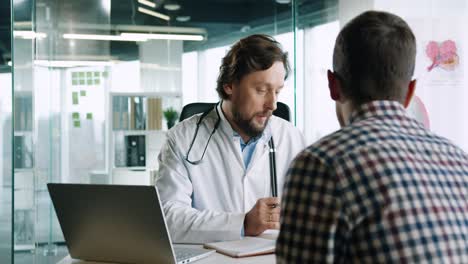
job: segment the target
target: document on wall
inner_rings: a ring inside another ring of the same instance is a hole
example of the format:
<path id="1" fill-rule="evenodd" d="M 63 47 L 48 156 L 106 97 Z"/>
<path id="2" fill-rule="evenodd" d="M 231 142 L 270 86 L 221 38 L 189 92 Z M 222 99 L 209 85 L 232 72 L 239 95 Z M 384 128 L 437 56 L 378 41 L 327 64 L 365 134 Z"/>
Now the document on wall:
<path id="1" fill-rule="evenodd" d="M 208 243 L 204 244 L 204 248 L 214 249 L 218 252 L 229 256 L 238 258 L 241 257 L 246 257 L 274 253 L 275 249 L 276 239 L 278 235 L 278 230 L 267 230 L 262 234 L 256 237 L 247 236 L 239 240 L 219 242 Z"/>

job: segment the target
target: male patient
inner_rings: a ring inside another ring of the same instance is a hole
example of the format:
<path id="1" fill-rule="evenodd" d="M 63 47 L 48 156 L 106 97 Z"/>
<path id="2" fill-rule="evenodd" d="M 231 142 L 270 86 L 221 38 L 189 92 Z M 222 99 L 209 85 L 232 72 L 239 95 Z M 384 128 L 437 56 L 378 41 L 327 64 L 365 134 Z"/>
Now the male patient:
<path id="1" fill-rule="evenodd" d="M 468 155 L 446 139 L 433 134 L 407 115 L 404 108 L 409 103 L 415 87 L 415 81 L 411 80 L 415 65 L 416 43 L 412 31 L 400 17 L 384 12 L 368 11 L 353 19 L 341 31 L 336 40 L 333 58 L 333 72 L 328 72 L 330 96 L 336 103 L 337 116 L 342 129 L 320 140 L 303 151 L 294 161 L 287 175 L 282 206 L 281 230 L 277 243 L 277 263 L 468 263 Z"/>
<path id="2" fill-rule="evenodd" d="M 284 85 L 284 81 L 289 71 L 287 53 L 283 52 L 279 43 L 268 35 L 253 35 L 236 42 L 223 59 L 218 80 L 217 91 L 222 101 L 205 115 L 196 115 L 181 122 L 167 133 L 167 140 L 159 156 L 160 178 L 156 184 L 158 188 L 173 242 L 198 243 L 239 239 L 243 233 L 247 235 L 257 235 L 268 229 L 279 229 L 279 198 L 272 195 L 270 177 L 271 163 L 269 142 L 272 137 L 276 150 L 276 163 L 278 190 L 283 185 L 284 176 L 291 161 L 305 146 L 302 134 L 292 123 L 272 115 L 277 106 L 277 98 Z"/>

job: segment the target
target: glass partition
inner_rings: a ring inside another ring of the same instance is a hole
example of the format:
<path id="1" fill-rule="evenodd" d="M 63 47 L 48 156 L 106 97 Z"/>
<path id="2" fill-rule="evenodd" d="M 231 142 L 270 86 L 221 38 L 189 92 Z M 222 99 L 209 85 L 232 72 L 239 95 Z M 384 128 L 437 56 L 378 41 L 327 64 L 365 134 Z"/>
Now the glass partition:
<path id="1" fill-rule="evenodd" d="M 296 29 L 295 33 L 296 51 L 295 55 L 296 63 L 296 84 L 295 89 L 297 101 L 296 112 L 296 124 L 303 132 L 307 143 L 310 144 L 331 132 L 337 130 L 339 126 L 335 113 L 335 104 L 329 97 L 327 77 L 326 73 L 327 69 L 332 69 L 332 58 L 335 39 L 338 34 L 340 27 L 338 7 L 338 0 L 321 1 L 307 0 L 294 1 L 296 13 Z"/>
<path id="2" fill-rule="evenodd" d="M 11 39 L 12 35 L 11 26 L 11 1 L 1 1 L 0 4 L 0 131 L 0 203 L 0 263 L 12 263 L 13 241 L 13 192 L 14 183 L 13 178 L 13 147 L 12 143 L 13 135 L 13 116 L 12 112 L 13 108 L 13 91 L 12 58 L 12 52 Z"/>
<path id="3" fill-rule="evenodd" d="M 217 101 L 216 80 L 221 59 L 230 45 L 242 37 L 256 33 L 265 33 L 275 36 L 289 53 L 292 62 L 295 56 L 293 3 L 289 1 L 264 0 L 260 1 L 178 1 L 170 7 L 165 7 L 165 1 L 84 0 L 80 1 L 30 0 L 13 0 L 15 39 L 14 66 L 14 134 L 7 138 L 14 142 L 15 203 L 14 250 L 15 263 L 54 263 L 68 254 L 46 187 L 47 182 L 122 184 L 154 184 L 158 153 L 165 139 L 165 133 L 175 123 L 183 105 L 195 101 Z M 294 74 L 291 74 L 280 100 L 295 109 Z"/>

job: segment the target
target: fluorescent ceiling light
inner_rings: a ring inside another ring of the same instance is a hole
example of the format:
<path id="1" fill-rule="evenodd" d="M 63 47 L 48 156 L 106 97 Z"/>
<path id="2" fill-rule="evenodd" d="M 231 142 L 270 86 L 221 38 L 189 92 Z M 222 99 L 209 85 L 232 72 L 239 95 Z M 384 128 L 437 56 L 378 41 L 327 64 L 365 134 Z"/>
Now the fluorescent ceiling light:
<path id="1" fill-rule="evenodd" d="M 34 64 L 38 66 L 51 67 L 57 67 L 64 68 L 68 67 L 89 66 L 109 66 L 115 64 L 115 62 L 113 61 L 70 61 L 50 60 L 36 60 L 35 59 Z"/>
<path id="2" fill-rule="evenodd" d="M 148 6 L 152 8 L 155 8 L 156 6 L 157 5 L 153 2 L 146 0 L 138 0 L 138 3 Z"/>
<path id="3" fill-rule="evenodd" d="M 174 2 L 172 3 L 168 3 L 164 4 L 164 8 L 167 10 L 172 11 L 176 11 L 180 9 L 181 7 L 178 3 Z"/>
<path id="4" fill-rule="evenodd" d="M 132 36 L 112 35 L 107 35 L 87 34 L 63 34 L 63 38 L 68 39 L 72 39 L 93 40 L 97 40 L 118 41 L 145 41 L 148 39 L 136 36 Z"/>
<path id="5" fill-rule="evenodd" d="M 138 11 L 142 13 L 143 13 L 159 18 L 168 21 L 170 20 L 170 17 L 164 14 L 147 9 L 142 7 L 138 7 Z"/>
<path id="6" fill-rule="evenodd" d="M 139 38 L 143 38 L 157 40 L 155 39 L 166 40 L 182 40 L 197 41 L 201 41 L 205 40 L 203 35 L 198 35 L 190 34 L 192 35 L 186 34 L 156 34 L 150 33 L 152 34 L 136 33 L 121 33 L 122 38 L 123 37 L 127 37 L 132 38 L 130 37 Z"/>
<path id="7" fill-rule="evenodd" d="M 187 22 L 192 18 L 189 16 L 177 16 L 176 19 L 177 21 L 182 22 Z"/>
<path id="8" fill-rule="evenodd" d="M 14 37 L 17 37 L 27 39 L 36 39 L 34 38 L 42 39 L 47 37 L 47 34 L 45 33 L 37 33 L 33 31 L 19 31 L 15 30 L 13 33 Z"/>

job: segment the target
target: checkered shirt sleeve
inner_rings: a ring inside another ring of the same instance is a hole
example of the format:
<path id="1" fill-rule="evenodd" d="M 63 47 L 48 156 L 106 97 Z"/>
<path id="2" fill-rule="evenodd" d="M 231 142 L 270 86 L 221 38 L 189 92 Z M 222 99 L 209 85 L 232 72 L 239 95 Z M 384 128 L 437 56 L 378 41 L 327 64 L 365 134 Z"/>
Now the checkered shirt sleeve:
<path id="1" fill-rule="evenodd" d="M 293 161 L 286 178 L 282 203 L 281 228 L 276 247 L 277 263 L 468 263 L 468 155 L 447 140 L 433 134 L 416 121 L 408 117 L 400 103 L 388 101 L 376 101 L 365 105 L 352 116 L 350 125 L 320 140 L 305 150 Z"/>

